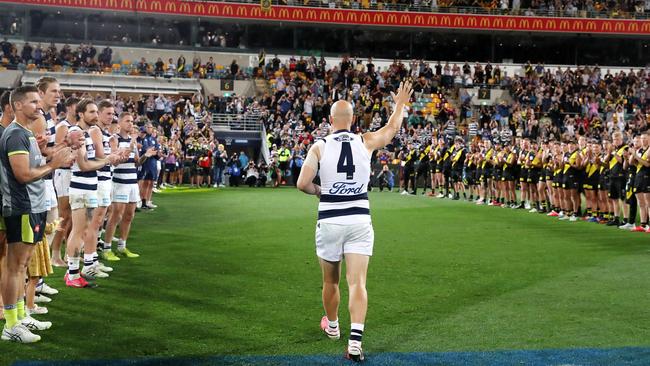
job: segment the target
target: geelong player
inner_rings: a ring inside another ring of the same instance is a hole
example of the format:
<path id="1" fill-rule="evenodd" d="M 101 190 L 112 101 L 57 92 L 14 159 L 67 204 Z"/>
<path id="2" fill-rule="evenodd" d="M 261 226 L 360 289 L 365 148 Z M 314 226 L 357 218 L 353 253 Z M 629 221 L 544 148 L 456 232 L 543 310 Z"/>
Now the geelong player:
<path id="1" fill-rule="evenodd" d="M 108 208 L 111 205 L 112 183 L 111 165 L 105 165 L 97 171 L 98 182 L 97 187 L 98 207 L 93 210 L 93 215 L 85 237 L 84 268 L 93 266 L 100 271 L 96 272 L 99 277 L 103 277 L 108 272 L 112 272 L 113 268 L 103 265 L 98 259 L 97 253 L 98 239 L 98 233 L 104 222 Z M 108 100 L 103 100 L 97 105 L 98 111 L 98 126 L 101 132 L 103 156 L 107 157 L 113 153 L 118 153 L 117 149 L 112 149 L 111 145 L 112 135 L 109 131 L 115 119 L 115 110 L 113 104 Z"/>
<path id="2" fill-rule="evenodd" d="M 112 241 L 117 225 L 120 225 L 121 234 L 118 243 L 117 253 L 128 258 L 137 258 L 140 254 L 133 253 L 126 247 L 126 243 L 139 197 L 136 163 L 140 164 L 158 153 L 151 146 L 142 158 L 139 157 L 136 141 L 131 136 L 133 129 L 133 114 L 124 111 L 119 117 L 119 133 L 115 135 L 116 139 L 112 139 L 113 149 L 125 150 L 129 152 L 128 158 L 114 169 L 113 180 L 113 209 L 106 226 L 103 256 L 106 260 L 116 261 L 121 259 L 111 250 Z"/>
<path id="3" fill-rule="evenodd" d="M 57 169 L 54 175 L 54 182 L 57 195 L 60 222 L 57 228 L 51 245 L 52 255 L 52 265 L 59 267 L 65 267 L 68 265 L 61 259 L 61 246 L 64 238 L 68 237 L 71 226 L 71 214 L 69 198 L 70 181 L 72 173 L 69 166 Z M 77 125 L 77 120 L 76 109 L 79 98 L 71 97 L 66 100 L 64 104 L 66 111 L 66 118 L 56 125 L 55 142 L 55 146 L 65 142 L 70 128 Z"/>
<path id="4" fill-rule="evenodd" d="M 348 284 L 350 293 L 349 300 L 349 307 L 351 319 L 351 332 L 345 354 L 347 358 L 358 362 L 363 361 L 364 357 L 361 346 L 367 307 L 366 276 L 369 260 L 373 250 L 374 236 L 369 209 L 367 190 L 370 174 L 370 159 L 373 151 L 382 148 L 390 143 L 401 127 L 403 110 L 412 93 L 411 82 L 405 82 L 400 85 L 397 95 L 391 93 L 395 106 L 388 124 L 376 132 L 368 132 L 362 136 L 351 133 L 350 128 L 354 119 L 352 105 L 345 101 L 338 101 L 332 106 L 330 119 L 334 133 L 315 143 L 308 153 L 297 183 L 297 188 L 308 194 L 318 196 L 320 200 L 316 233 L 316 251 L 320 261 L 323 279 L 322 299 L 326 315 L 321 321 L 321 327 L 328 337 L 337 340 L 340 336 L 338 320 L 338 308 L 340 300 L 339 281 L 341 260 L 345 258 Z M 322 187 L 312 183 L 318 171 Z"/>
<path id="5" fill-rule="evenodd" d="M 98 107 L 92 100 L 84 99 L 77 104 L 78 125 L 70 128 L 70 136 L 74 133 L 83 135 L 83 142 L 76 151 L 75 163 L 72 167 L 72 174 L 70 186 L 69 197 L 71 208 L 72 226 L 70 235 L 67 242 L 68 270 L 65 276 L 66 286 L 79 288 L 92 286 L 80 275 L 79 265 L 82 246 L 96 240 L 96 236 L 88 237 L 87 233 L 89 228 L 93 210 L 98 207 L 98 178 L 97 171 L 109 163 L 117 162 L 121 157 L 114 155 L 105 156 L 102 143 L 102 135 L 100 129 L 96 126 L 98 122 Z M 93 264 L 93 260 L 97 253 L 89 251 L 90 243 L 85 249 L 83 274 L 88 278 L 92 279 L 97 277 L 104 278 L 108 275 Z M 70 137 L 74 142 L 78 139 Z"/>

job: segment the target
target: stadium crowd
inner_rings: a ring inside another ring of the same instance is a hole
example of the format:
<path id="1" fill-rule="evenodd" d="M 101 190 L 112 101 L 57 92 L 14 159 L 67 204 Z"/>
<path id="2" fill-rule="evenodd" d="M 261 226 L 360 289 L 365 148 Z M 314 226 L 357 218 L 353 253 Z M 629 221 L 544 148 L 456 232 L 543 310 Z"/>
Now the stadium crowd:
<path id="1" fill-rule="evenodd" d="M 540 212 L 569 221 L 587 220 L 639 232 L 649 232 L 648 215 L 650 200 L 649 76 L 645 69 L 614 73 L 593 67 L 547 69 L 543 64 L 524 64 L 522 73 L 511 76 L 501 72 L 498 65 L 437 63 L 433 65 L 416 59 L 405 63 L 398 60 L 384 70 L 375 67 L 371 58 L 365 62 L 345 57 L 335 66 L 313 57 L 280 61 L 277 57 L 260 63 L 259 74 L 267 76 L 271 91 L 259 98 L 201 96 L 168 97 L 163 95 L 121 96 L 109 101 L 104 95 L 76 94 L 64 97 L 55 78 L 44 77 L 33 87 L 22 87 L 1 96 L 3 134 L 0 140 L 0 161 L 6 241 L 36 244 L 3 246 L 6 264 L 2 271 L 5 326 L 2 339 L 26 342 L 41 339 L 31 332 L 46 329 L 52 324 L 32 318 L 48 311 L 35 303 L 46 301 L 57 291 L 43 282 L 53 265 L 67 267 L 65 285 L 72 287 L 93 287 L 96 279 L 107 278 L 112 269 L 101 262 L 138 257 L 125 246 L 135 210 L 154 210 L 151 196 L 156 187 L 184 184 L 219 187 L 240 185 L 257 186 L 294 184 L 310 146 L 331 131 L 327 116 L 334 101 L 348 100 L 354 108 L 353 132 L 373 131 L 385 125 L 393 107 L 388 97 L 405 78 L 414 80 L 414 96 L 404 111 L 403 128 L 387 148 L 373 155 L 371 184 L 380 190 L 398 188 L 403 195 L 416 194 L 420 186 L 430 197 L 471 200 L 477 204 Z M 211 113 L 257 116 L 267 131 L 269 165 L 243 151 L 229 151 L 216 139 L 211 126 Z M 460 87 L 478 84 L 502 85 L 512 95 L 493 106 L 474 107 L 471 94 L 459 93 Z M 19 173 L 15 160 L 27 154 Z M 25 202 L 43 202 L 26 205 L 17 203 L 16 194 Z M 84 213 L 87 208 L 94 210 L 89 220 Z"/>
<path id="2" fill-rule="evenodd" d="M 281 5 L 358 9 L 421 11 L 440 11 L 461 10 L 467 12 L 495 12 L 526 15 L 531 16 L 579 16 L 604 16 L 626 18 L 642 15 L 650 11 L 650 4 L 646 1 L 610 1 L 588 0 L 483 0 L 476 1 L 464 0 L 391 0 L 387 1 L 377 0 L 280 0 L 276 2 Z"/>
<path id="3" fill-rule="evenodd" d="M 240 67 L 234 59 L 229 65 L 216 64 L 211 56 L 206 61 L 197 56 L 189 62 L 182 54 L 176 58 L 149 60 L 142 56 L 139 60 L 122 60 L 114 57 L 112 49 L 108 46 L 102 48 L 100 53 L 92 43 L 83 43 L 74 48 L 67 43 L 59 49 L 53 42 L 45 47 L 41 44 L 32 45 L 28 41 L 20 49 L 16 44 L 10 43 L 7 37 L 0 42 L 1 60 L 0 64 L 8 69 L 29 70 L 43 70 L 59 72 L 73 71 L 77 73 L 108 73 L 125 74 L 137 76 L 152 76 L 170 78 L 174 77 L 187 78 L 227 78 L 242 79 L 251 77 L 249 69 Z"/>

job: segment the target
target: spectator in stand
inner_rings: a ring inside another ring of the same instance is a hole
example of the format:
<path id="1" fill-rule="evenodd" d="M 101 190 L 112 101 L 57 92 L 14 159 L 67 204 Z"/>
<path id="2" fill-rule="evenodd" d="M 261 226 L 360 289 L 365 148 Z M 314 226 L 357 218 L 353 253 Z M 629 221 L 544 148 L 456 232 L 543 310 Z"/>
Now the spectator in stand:
<path id="1" fill-rule="evenodd" d="M 167 67 L 164 74 L 165 78 L 171 78 L 176 76 L 177 70 L 176 64 L 174 64 L 173 59 L 169 58 L 168 60 Z"/>
<path id="2" fill-rule="evenodd" d="M 164 72 L 164 67 L 165 65 L 161 58 L 158 58 L 157 62 L 155 63 L 155 67 L 154 72 L 155 76 L 159 77 L 163 76 Z"/>
<path id="3" fill-rule="evenodd" d="M 149 75 L 149 65 L 145 58 L 143 56 L 140 61 L 137 64 L 137 69 L 139 74 L 144 76 Z"/>
<path id="4" fill-rule="evenodd" d="M 236 78 L 239 72 L 239 66 L 236 62 L 236 60 L 233 60 L 230 66 L 230 74 L 232 78 Z"/>
<path id="5" fill-rule="evenodd" d="M 176 68 L 176 75 L 178 75 L 180 77 L 184 77 L 187 70 L 186 69 L 186 60 L 184 56 L 182 55 L 180 55 L 177 61 Z"/>
<path id="6" fill-rule="evenodd" d="M 158 97 L 154 100 L 155 106 L 155 115 L 154 120 L 158 122 L 165 113 L 166 103 L 167 105 L 167 99 L 162 93 L 158 95 Z"/>

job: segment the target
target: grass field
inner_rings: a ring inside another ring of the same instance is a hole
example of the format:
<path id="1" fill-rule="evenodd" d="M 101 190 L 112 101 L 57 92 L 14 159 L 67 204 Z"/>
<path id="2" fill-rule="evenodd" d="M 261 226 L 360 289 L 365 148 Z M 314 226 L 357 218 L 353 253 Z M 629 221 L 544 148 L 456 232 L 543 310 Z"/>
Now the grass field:
<path id="1" fill-rule="evenodd" d="M 370 193 L 376 242 L 368 276 L 369 307 L 363 344 L 369 358 L 387 352 L 483 351 L 585 348 L 642 347 L 650 345 L 650 280 L 650 235 L 629 233 L 595 224 L 560 222 L 542 215 L 459 202 L 386 193 Z M 64 289 L 61 269 L 47 281 L 61 291 L 48 306 L 50 314 L 38 318 L 54 321 L 52 330 L 40 332 L 44 340 L 34 345 L 0 344 L 0 365 L 8 365 L 17 360 L 99 360 L 156 357 L 200 358 L 216 355 L 329 355 L 338 363 L 346 341 L 333 342 L 321 335 L 318 325 L 323 313 L 320 300 L 320 275 L 313 243 L 317 200 L 292 189 L 172 190 L 154 197 L 160 208 L 137 215 L 128 246 L 142 257 L 115 263 L 115 272 L 96 289 Z M 344 285 L 340 317 L 345 336 L 349 327 L 346 290 Z"/>

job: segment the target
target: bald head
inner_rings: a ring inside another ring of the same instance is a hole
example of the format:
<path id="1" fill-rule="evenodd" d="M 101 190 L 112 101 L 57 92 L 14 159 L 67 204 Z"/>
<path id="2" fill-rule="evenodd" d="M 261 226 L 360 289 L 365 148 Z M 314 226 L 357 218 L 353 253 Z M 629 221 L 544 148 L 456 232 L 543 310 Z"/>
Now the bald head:
<path id="1" fill-rule="evenodd" d="M 352 123 L 353 119 L 353 110 L 352 105 L 348 102 L 343 100 L 339 100 L 333 104 L 330 112 L 331 116 L 330 117 L 332 125 L 335 130 L 340 129 L 349 129 Z"/>

